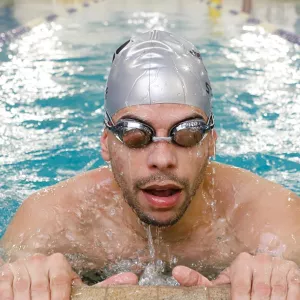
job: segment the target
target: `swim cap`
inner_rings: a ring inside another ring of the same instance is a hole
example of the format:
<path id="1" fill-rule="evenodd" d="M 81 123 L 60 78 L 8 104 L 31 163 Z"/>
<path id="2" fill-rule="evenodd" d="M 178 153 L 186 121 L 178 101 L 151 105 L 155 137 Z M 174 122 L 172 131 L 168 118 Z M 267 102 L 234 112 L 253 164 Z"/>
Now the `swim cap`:
<path id="1" fill-rule="evenodd" d="M 112 65 L 107 82 L 105 101 L 105 108 L 108 119 L 123 108 L 136 105 L 166 103 L 185 104 L 197 107 L 204 111 L 209 118 L 212 113 L 212 108 L 211 104 L 212 92 L 208 76 L 200 54 L 194 45 L 181 37 L 177 37 L 170 33 L 163 31 L 154 30 L 134 36 L 128 41 L 118 48 L 114 55 Z"/>

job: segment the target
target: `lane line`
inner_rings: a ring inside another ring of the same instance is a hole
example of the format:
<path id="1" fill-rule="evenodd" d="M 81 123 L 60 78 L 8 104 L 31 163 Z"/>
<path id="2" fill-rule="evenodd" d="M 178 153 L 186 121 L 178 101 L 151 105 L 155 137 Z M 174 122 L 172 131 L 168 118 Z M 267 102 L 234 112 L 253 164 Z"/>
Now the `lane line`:
<path id="1" fill-rule="evenodd" d="M 45 22 L 53 22 L 60 16 L 54 13 L 52 13 L 42 18 L 37 18 L 30 21 L 26 23 L 25 24 L 13 29 L 6 32 L 0 33 L 0 46 L 8 42 L 9 42 L 27 32 L 28 32 L 35 27 Z M 65 10 L 66 13 L 70 15 L 75 13 L 85 8 L 89 7 L 94 3 L 104 2 L 106 0 L 93 0 L 91 1 L 87 1 L 83 2 L 81 6 L 77 7 L 70 7 Z"/>

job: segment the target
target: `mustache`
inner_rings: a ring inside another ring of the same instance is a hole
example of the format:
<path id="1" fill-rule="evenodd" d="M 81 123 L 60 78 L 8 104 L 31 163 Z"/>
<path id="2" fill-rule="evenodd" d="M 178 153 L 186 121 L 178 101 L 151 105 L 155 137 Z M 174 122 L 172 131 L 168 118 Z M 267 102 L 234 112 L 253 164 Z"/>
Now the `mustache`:
<path id="1" fill-rule="evenodd" d="M 188 180 L 184 178 L 180 178 L 177 176 L 173 174 L 165 174 L 157 173 L 159 174 L 155 174 L 136 180 L 135 185 L 134 185 L 136 190 L 142 189 L 145 185 L 147 185 L 152 182 L 167 181 L 172 181 L 178 184 L 184 188 L 182 189 L 188 189 L 189 185 L 189 181 Z"/>

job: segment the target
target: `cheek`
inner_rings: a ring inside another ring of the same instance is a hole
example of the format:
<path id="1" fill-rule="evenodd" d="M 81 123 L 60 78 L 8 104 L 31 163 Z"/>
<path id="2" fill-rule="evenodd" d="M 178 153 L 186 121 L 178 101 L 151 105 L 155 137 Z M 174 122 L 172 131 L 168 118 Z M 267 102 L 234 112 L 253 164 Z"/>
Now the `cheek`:
<path id="1" fill-rule="evenodd" d="M 190 148 L 185 154 L 190 164 L 200 165 L 205 162 L 208 156 L 208 148 L 207 144 L 202 144 L 202 143 L 192 148 Z"/>
<path id="2" fill-rule="evenodd" d="M 203 167 L 207 164 L 208 158 L 208 150 L 207 146 L 202 144 L 195 147 L 194 148 L 186 149 L 184 153 L 181 154 L 180 159 L 180 167 L 181 171 L 185 173 L 185 177 L 186 176 L 192 180 L 204 171 Z"/>
<path id="3" fill-rule="evenodd" d="M 113 172 L 116 174 L 118 173 L 125 168 L 126 168 L 126 162 L 127 160 L 125 158 L 126 154 L 121 144 L 121 146 L 116 142 L 112 142 L 109 146 L 109 151 L 111 159 L 111 164 L 113 168 Z"/>
<path id="4" fill-rule="evenodd" d="M 109 149 L 110 153 L 113 174 L 124 182 L 131 184 L 134 180 L 137 175 L 141 165 L 141 162 L 138 156 L 133 151 L 122 145 L 120 145 L 116 142 L 114 142 Z"/>

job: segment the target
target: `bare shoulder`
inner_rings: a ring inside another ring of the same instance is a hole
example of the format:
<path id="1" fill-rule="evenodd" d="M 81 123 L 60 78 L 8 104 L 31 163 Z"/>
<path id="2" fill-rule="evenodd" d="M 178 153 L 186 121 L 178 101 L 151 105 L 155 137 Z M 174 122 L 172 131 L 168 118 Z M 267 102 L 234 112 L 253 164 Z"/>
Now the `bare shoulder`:
<path id="1" fill-rule="evenodd" d="M 69 238 L 73 236 L 74 240 L 81 244 L 86 236 L 80 234 L 86 225 L 80 224 L 84 214 L 90 211 L 87 206 L 97 203 L 99 206 L 106 198 L 102 196 L 112 192 L 116 188 L 111 171 L 107 168 L 99 168 L 76 176 L 50 187 L 48 187 L 36 192 L 30 196 L 24 201 L 11 221 L 1 242 L 1 246 L 7 249 L 16 250 L 20 253 L 25 251 L 29 253 L 34 252 L 38 252 L 45 253 L 45 251 L 54 252 L 71 252 L 76 251 L 76 243 L 71 243 Z"/>
<path id="2" fill-rule="evenodd" d="M 220 192 L 223 188 L 226 194 L 223 206 L 226 216 L 227 221 L 236 234 L 236 238 L 249 247 L 249 251 L 254 251 L 261 248 L 273 251 L 285 248 L 285 253 L 288 258 L 294 258 L 294 253 L 297 253 L 297 258 L 300 254 L 300 250 L 299 243 L 295 243 L 295 238 L 300 230 L 300 198 L 293 192 L 274 182 L 268 180 L 250 172 L 242 169 L 220 164 L 215 165 L 216 171 L 217 185 Z M 221 191 L 218 196 L 221 197 Z M 275 250 L 271 247 L 277 248 Z"/>
<path id="3" fill-rule="evenodd" d="M 297 196 L 291 191 L 279 184 L 266 179 L 254 173 L 244 169 L 224 164 L 214 162 L 213 165 L 214 170 L 213 172 L 215 177 L 216 191 L 219 192 L 219 196 L 223 195 L 227 201 L 226 206 L 230 203 L 236 205 L 248 203 L 252 205 L 259 205 L 274 200 L 274 198 L 281 199 L 277 201 L 287 202 L 290 198 L 297 198 Z"/>
<path id="4" fill-rule="evenodd" d="M 247 170 L 233 166 L 220 163 L 216 162 L 211 162 L 209 169 L 209 178 L 214 178 L 214 190 L 215 196 L 225 214 L 229 214 L 235 209 L 237 205 L 241 202 L 251 201 L 251 198 L 256 199 L 258 198 L 254 194 L 260 194 L 260 190 L 263 190 L 267 182 L 266 180 L 251 172 Z"/>
<path id="5" fill-rule="evenodd" d="M 32 206 L 41 208 L 50 205 L 50 206 L 63 207 L 71 205 L 75 205 L 79 202 L 84 200 L 88 197 L 94 196 L 95 197 L 99 196 L 101 201 L 101 196 L 104 189 L 110 191 L 116 187 L 114 181 L 112 173 L 107 167 L 103 167 L 83 173 L 77 175 L 64 181 L 60 182 L 55 185 L 45 188 L 36 192 L 25 200 L 20 208 L 27 206 Z"/>

